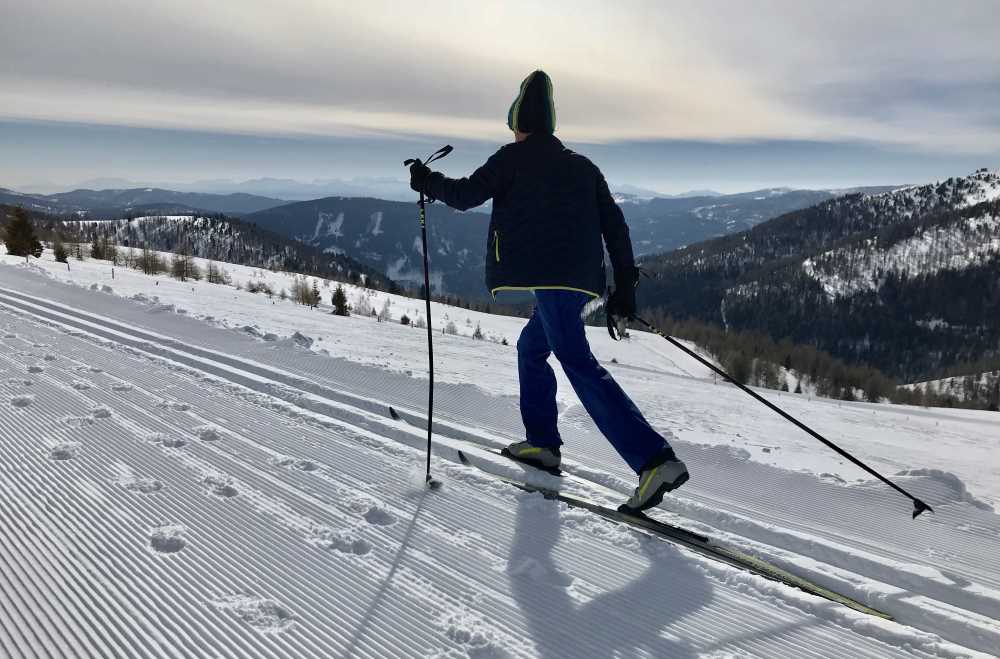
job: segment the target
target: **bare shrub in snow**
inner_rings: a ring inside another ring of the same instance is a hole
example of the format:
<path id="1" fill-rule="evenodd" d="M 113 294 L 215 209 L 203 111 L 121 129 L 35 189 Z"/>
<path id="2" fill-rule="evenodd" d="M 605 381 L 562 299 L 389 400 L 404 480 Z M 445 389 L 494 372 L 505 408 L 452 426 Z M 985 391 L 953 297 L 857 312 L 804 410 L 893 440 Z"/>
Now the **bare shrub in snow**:
<path id="1" fill-rule="evenodd" d="M 372 307 L 369 293 L 363 291 L 358 293 L 352 306 L 352 311 L 357 315 L 368 316 L 372 315 Z"/>
<path id="2" fill-rule="evenodd" d="M 205 270 L 205 278 L 208 283 L 225 285 L 230 283 L 230 278 L 225 269 L 218 265 L 213 261 L 209 261 Z"/>
<path id="3" fill-rule="evenodd" d="M 378 315 L 378 319 L 381 321 L 390 322 L 393 320 L 391 309 L 391 300 L 387 297 L 386 297 L 381 308 Z"/>

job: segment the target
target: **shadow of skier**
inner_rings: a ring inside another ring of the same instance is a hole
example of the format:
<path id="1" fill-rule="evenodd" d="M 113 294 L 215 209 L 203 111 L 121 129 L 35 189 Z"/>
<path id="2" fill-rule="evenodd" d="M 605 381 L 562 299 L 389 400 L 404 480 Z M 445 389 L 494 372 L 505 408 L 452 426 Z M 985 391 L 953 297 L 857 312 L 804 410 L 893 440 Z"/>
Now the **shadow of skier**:
<path id="1" fill-rule="evenodd" d="M 712 588 L 707 578 L 673 547 L 658 540 L 643 537 L 639 540 L 643 558 L 637 561 L 631 552 L 622 550 L 623 564 L 602 566 L 607 572 L 595 572 L 591 565 L 588 581 L 595 582 L 571 590 L 572 576 L 561 571 L 553 557 L 565 521 L 560 519 L 559 506 L 536 495 L 526 495 L 519 498 L 516 532 L 507 567 L 513 596 L 523 615 L 526 635 L 535 645 L 539 657 L 548 659 L 589 657 L 596 659 L 638 656 L 681 659 L 699 655 L 688 642 L 670 629 L 676 622 L 702 608 L 712 598 Z M 609 582 L 620 583 L 618 575 L 636 572 L 644 558 L 646 568 L 622 588 L 607 590 Z M 592 586 L 605 591 L 588 601 L 580 602 Z"/>

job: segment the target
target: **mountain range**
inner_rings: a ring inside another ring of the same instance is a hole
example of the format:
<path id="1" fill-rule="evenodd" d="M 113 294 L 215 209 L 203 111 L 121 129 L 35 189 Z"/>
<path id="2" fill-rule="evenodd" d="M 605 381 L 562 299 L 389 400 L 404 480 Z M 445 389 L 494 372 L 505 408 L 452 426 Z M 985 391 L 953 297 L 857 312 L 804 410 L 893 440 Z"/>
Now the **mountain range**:
<path id="1" fill-rule="evenodd" d="M 868 364 L 905 381 L 926 380 L 961 369 L 962 364 L 987 363 L 1000 358 L 1000 200 L 1000 173 L 983 169 L 969 176 L 877 194 L 851 194 L 788 213 L 751 229 L 640 260 L 650 276 L 639 287 L 640 306 L 679 318 L 696 318 L 732 329 L 763 332 L 774 339 L 813 345 L 851 363 Z"/>
<path id="2" fill-rule="evenodd" d="M 0 202 L 56 215 L 95 218 L 221 213 L 246 219 L 285 237 L 299 240 L 328 253 L 349 254 L 368 266 L 410 285 L 419 286 L 422 275 L 414 203 L 381 199 L 338 196 L 290 203 L 283 199 L 236 192 L 224 194 L 179 191 L 156 188 L 113 188 L 102 190 L 83 189 L 46 195 L 33 195 L 0 189 Z M 664 196 L 650 190 L 622 185 L 615 194 L 630 226 L 635 252 L 640 255 L 663 252 L 714 237 L 743 230 L 772 218 L 837 196 L 835 191 L 772 189 L 725 195 L 709 191 L 695 196 Z M 460 215 L 439 205 L 432 205 L 428 215 L 434 278 L 432 288 L 438 292 L 483 299 L 487 294 L 481 282 L 486 228 L 486 206 Z M 277 189 L 285 183 L 275 179 Z"/>
<path id="3" fill-rule="evenodd" d="M 83 215 L 100 218 L 120 217 L 126 214 L 159 213 L 168 214 L 189 211 L 213 212 L 240 215 L 287 203 L 285 200 L 242 193 L 217 194 L 186 192 L 156 188 L 109 189 L 101 190 L 79 189 L 67 192 L 43 195 L 22 193 L 0 187 L 0 204 L 6 204 L 55 215 Z"/>
<path id="4" fill-rule="evenodd" d="M 421 255 L 415 204 L 374 199 L 332 197 L 310 201 L 293 203 L 246 215 L 243 219 L 324 250 L 349 254 L 398 281 L 418 285 L 422 277 Z M 638 255 L 663 252 L 706 239 L 743 230 L 790 211 L 804 208 L 835 197 L 834 192 L 782 189 L 770 189 L 739 194 L 675 198 L 642 198 L 622 193 L 616 195 L 629 225 L 635 250 Z M 477 212 L 458 213 L 439 204 L 428 206 L 428 225 L 435 290 L 473 298 L 482 298 L 487 295 L 482 279 L 488 217 Z"/>
<path id="5" fill-rule="evenodd" d="M 664 198 L 638 188 L 614 193 L 625 215 L 641 265 L 650 275 L 639 287 L 640 306 L 679 318 L 694 318 L 738 330 L 762 332 L 775 340 L 811 345 L 853 364 L 868 364 L 909 383 L 1000 368 L 1000 212 L 1000 173 L 980 169 L 972 175 L 920 186 L 819 190 L 766 189 L 739 194 Z M 254 264 L 272 264 L 280 251 L 295 252 L 290 263 L 308 262 L 312 271 L 326 267 L 377 276 L 417 289 L 422 283 L 421 247 L 416 204 L 372 198 L 333 197 L 297 202 L 235 193 L 224 195 L 143 188 L 28 195 L 0 190 L 0 203 L 18 204 L 39 212 L 112 217 L 132 216 L 152 206 L 160 216 L 177 207 L 179 214 L 194 214 L 206 210 L 242 214 L 243 224 L 223 219 L 230 227 L 183 226 L 212 248 L 204 255 L 224 259 L 226 242 L 234 232 L 262 232 L 260 242 L 272 244 Z M 433 291 L 475 299 L 487 296 L 482 281 L 488 215 L 481 212 L 458 212 L 436 203 L 427 208 Z M 158 249 L 171 249 L 180 230 L 160 223 L 151 235 Z M 117 239 L 137 240 L 125 224 L 114 229 Z"/>

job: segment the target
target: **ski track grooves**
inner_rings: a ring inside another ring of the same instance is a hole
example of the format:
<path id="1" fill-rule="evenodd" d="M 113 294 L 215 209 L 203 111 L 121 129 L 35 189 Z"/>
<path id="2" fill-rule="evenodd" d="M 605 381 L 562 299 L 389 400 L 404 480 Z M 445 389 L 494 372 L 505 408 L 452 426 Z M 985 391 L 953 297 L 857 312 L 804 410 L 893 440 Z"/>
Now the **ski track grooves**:
<path id="1" fill-rule="evenodd" d="M 133 400 L 137 395 L 153 399 L 161 384 L 140 368 L 129 381 L 139 386 L 129 392 L 108 392 L 99 387 L 73 392 L 73 405 L 62 402 L 66 415 L 85 416 L 99 403 L 131 413 L 128 422 L 114 416 L 61 434 L 83 443 L 77 458 L 57 464 L 30 451 L 20 454 L 26 472 L 11 473 L 15 489 L 4 485 L 4 520 L 22 532 L 23 543 L 2 550 L 9 565 L 31 565 L 30 557 L 5 553 L 30 544 L 27 527 L 45 516 L 35 504 L 12 495 L 11 489 L 47 503 L 73 533 L 48 531 L 29 536 L 45 544 L 33 548 L 79 577 L 62 582 L 45 567 L 44 584 L 50 594 L 70 590 L 73 602 L 101 613 L 104 633 L 81 636 L 73 630 L 93 629 L 43 601 L 31 608 L 45 612 L 45 638 L 13 640 L 5 624 L 0 640 L 9 648 L 36 647 L 48 656 L 89 655 L 96 649 L 122 656 L 178 656 L 210 650 L 224 656 L 327 656 L 328 641 L 314 633 L 328 608 L 307 590 L 294 584 L 326 585 L 366 601 L 351 579 L 336 579 L 307 565 L 279 578 L 271 577 L 274 558 L 262 560 L 251 551 L 231 554 L 238 564 L 254 568 L 254 593 L 281 601 L 281 592 L 296 602 L 294 626 L 281 633 L 281 646 L 269 635 L 249 634 L 233 615 L 206 613 L 203 599 L 189 603 L 183 616 L 171 610 L 191 592 L 206 593 L 206 583 L 192 583 L 178 564 L 196 558 L 212 569 L 198 571 L 218 594 L 240 592 L 247 583 L 203 547 L 237 544 L 219 530 L 247 529 L 242 546 L 251 547 L 255 537 L 278 537 L 289 546 L 299 547 L 305 542 L 300 529 L 273 522 L 258 504 L 244 502 L 262 497 L 265 508 L 276 503 L 323 524 L 358 524 L 363 517 L 342 501 L 345 488 L 330 481 L 322 472 L 343 462 L 341 452 L 364 450 L 373 465 L 386 458 L 384 440 L 387 436 L 414 448 L 422 446 L 423 436 L 385 418 L 383 403 L 336 391 L 302 377 L 128 327 L 100 317 L 21 298 L 4 289 L 0 302 L 79 336 L 79 331 L 132 349 L 285 401 L 290 405 L 334 418 L 324 435 L 306 423 L 292 428 L 282 425 L 270 438 L 225 428 L 221 442 L 201 442 L 191 429 L 227 416 L 249 420 L 269 413 L 251 400 L 236 399 L 240 414 L 234 414 L 234 400 L 203 392 L 196 410 L 153 413 Z M 168 486 L 153 495 L 134 494 L 118 487 L 102 490 L 104 498 L 126 514 L 128 534 L 97 539 L 91 530 L 100 526 L 98 514 L 86 511 L 87 524 L 75 524 L 73 503 L 41 489 L 40 483 L 58 483 L 64 493 L 75 491 L 84 471 L 101 474 L 103 466 L 119 460 L 126 449 L 129 465 L 138 476 L 153 476 Z M 398 550 L 393 543 L 412 541 L 407 517 L 415 512 L 433 520 L 432 533 L 445 537 L 456 531 L 447 521 L 470 513 L 449 500 L 437 500 L 435 514 L 412 505 L 388 509 L 397 521 L 392 526 L 366 525 L 363 533 L 373 544 L 372 560 Z M 503 572 L 485 578 L 480 568 L 455 554 L 451 571 L 410 545 L 408 557 L 433 584 L 448 584 L 429 597 L 445 603 L 470 579 L 478 577 L 494 598 L 506 599 Z M 183 488 L 200 493 L 200 476 L 188 459 L 162 460 L 170 453 L 191 455 L 235 479 L 239 495 L 227 501 L 205 500 L 206 516 L 193 521 L 185 513 Z M 154 514 L 164 521 L 188 525 L 193 540 L 177 554 L 160 556 L 134 551 L 149 539 L 141 520 Z M 432 647 L 442 640 L 428 635 L 424 621 L 409 609 L 381 598 L 372 603 L 391 610 L 395 620 L 407 624 L 407 633 Z M 316 473 L 274 467 L 272 459 L 292 445 L 307 449 L 320 466 Z M 351 474 L 337 472 L 340 483 L 348 476 L 362 491 L 365 483 L 385 481 L 385 471 L 354 461 Z M 130 582 L 131 592 L 118 588 L 114 573 L 108 573 L 101 541 L 113 543 L 115 569 L 143 576 Z M 190 442 L 184 449 L 163 449 L 141 441 L 146 431 L 186 436 Z M 55 435 L 24 415 L 14 415 L 14 437 L 39 437 Z M 34 376 L 41 382 L 66 388 L 74 375 L 50 363 L 45 372 Z M 480 607 L 505 625 L 519 625 L 506 608 L 491 606 L 489 597 Z M 495 558 L 500 535 L 477 542 L 476 551 Z M 377 645 L 364 653 L 371 656 L 402 656 L 403 648 Z M 174 637 L 167 642 L 148 621 L 166 617 Z M 71 548 L 89 568 L 63 560 L 59 546 Z M 382 562 L 381 570 L 404 575 L 410 568 Z M 52 409 L 58 404 L 39 391 L 37 405 Z M 447 473 L 476 481 L 460 469 L 443 466 Z M 500 487 L 493 490 L 508 501 L 518 498 Z M 360 649 L 341 636 L 336 646 Z M 464 436 L 492 447 L 495 443 L 477 436 Z M 117 428 L 113 449 L 106 431 Z M 9 625 L 14 634 L 26 629 L 22 623 Z M 3 602 L 4 616 L 11 618 L 11 603 Z M 93 379 L 109 380 L 106 368 Z M 395 486 L 405 489 L 407 480 L 396 478 Z M 120 353 L 108 359 L 137 359 Z M 93 359 L 93 348 L 78 355 Z M 62 638 L 58 653 L 50 644 Z M 125 608 L 104 609 L 117 601 Z M 30 572 L 21 571 L 20 579 L 30 580 Z M 417 455 L 404 447 L 397 454 Z M 469 434 L 453 428 L 452 436 Z M 100 582 L 88 577 L 100 571 Z M 148 590 L 147 579 L 158 585 Z M 148 426 L 133 419 L 145 417 Z"/>

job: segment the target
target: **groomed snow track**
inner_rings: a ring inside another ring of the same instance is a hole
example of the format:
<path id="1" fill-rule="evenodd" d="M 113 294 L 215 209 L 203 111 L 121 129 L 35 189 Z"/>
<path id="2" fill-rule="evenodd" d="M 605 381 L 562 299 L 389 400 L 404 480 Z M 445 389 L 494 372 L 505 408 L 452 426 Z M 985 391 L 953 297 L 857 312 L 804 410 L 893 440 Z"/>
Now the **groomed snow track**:
<path id="1" fill-rule="evenodd" d="M 996 515 L 948 498 L 932 481 L 911 483 L 939 512 L 923 526 L 905 519 L 906 505 L 876 487 L 842 488 L 755 464 L 749 479 L 724 451 L 682 447 L 703 482 L 667 502 L 659 514 L 770 557 L 779 564 L 889 612 L 906 625 L 877 620 L 696 556 L 675 547 L 502 485 L 454 463 L 454 452 L 468 441 L 495 447 L 518 432 L 511 402 L 488 397 L 474 387 L 441 387 L 441 435 L 433 468 L 448 484 L 430 495 L 418 487 L 422 431 L 383 414 L 391 403 L 419 424 L 425 382 L 282 345 L 267 344 L 172 314 L 151 314 L 148 307 L 46 281 L 23 271 L 3 267 L 0 279 L 0 582 L 0 654 L 13 657 L 420 657 L 971 656 L 1000 646 L 997 566 L 983 557 L 1000 554 Z M 592 484 L 586 495 L 613 501 L 631 480 L 596 436 L 581 428 L 588 461 L 567 467 Z M 798 494 L 782 501 L 781 487 Z"/>

